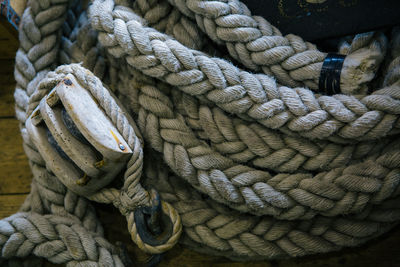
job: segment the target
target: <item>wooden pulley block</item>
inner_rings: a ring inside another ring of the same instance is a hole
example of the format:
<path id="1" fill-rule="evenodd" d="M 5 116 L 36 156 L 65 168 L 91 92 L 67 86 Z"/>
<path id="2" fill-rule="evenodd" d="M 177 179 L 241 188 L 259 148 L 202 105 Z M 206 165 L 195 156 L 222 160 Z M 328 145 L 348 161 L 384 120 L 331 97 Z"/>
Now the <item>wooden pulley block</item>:
<path id="1" fill-rule="evenodd" d="M 78 194 L 87 196 L 102 188 L 115 178 L 125 166 L 132 152 L 126 141 L 91 93 L 80 85 L 73 76 L 69 74 L 41 100 L 38 106 L 26 121 L 26 126 L 31 139 L 46 162 L 46 167 L 52 171 L 66 186 Z"/>

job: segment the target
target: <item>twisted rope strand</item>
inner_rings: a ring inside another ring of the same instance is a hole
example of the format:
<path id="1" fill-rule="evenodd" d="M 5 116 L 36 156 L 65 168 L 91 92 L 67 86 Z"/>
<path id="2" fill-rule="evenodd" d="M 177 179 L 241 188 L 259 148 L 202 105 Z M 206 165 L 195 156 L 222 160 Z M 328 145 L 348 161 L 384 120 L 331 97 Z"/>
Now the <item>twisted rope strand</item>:
<path id="1" fill-rule="evenodd" d="M 0 229 L 0 244 L 1 258 L 6 259 L 13 257 L 25 257 L 29 255 L 46 258 L 51 262 L 59 264 L 66 263 L 67 266 L 124 266 L 119 257 L 114 247 L 103 238 L 86 230 L 80 223 L 78 219 L 71 219 L 54 215 L 40 215 L 33 213 L 18 213 L 1 220 Z"/>
<path id="2" fill-rule="evenodd" d="M 54 195 L 58 188 L 48 188 L 45 183 L 36 183 L 44 193 L 40 194 L 36 194 L 37 196 L 30 195 L 29 199 L 35 199 L 37 204 L 35 208 L 31 203 L 25 205 L 24 209 L 29 210 L 43 210 L 37 206 L 44 203 L 47 207 L 53 214 L 60 214 L 64 216 L 69 216 L 68 209 L 74 208 L 74 199 L 79 199 L 82 197 L 78 197 L 68 189 L 68 192 L 64 190 L 59 196 Z M 60 81 L 60 73 L 53 74 L 51 73 L 47 77 L 40 82 L 39 89 L 31 92 L 27 95 L 23 90 L 17 88 L 16 93 L 16 98 L 23 100 L 21 101 L 16 101 L 22 108 L 26 109 L 27 104 L 30 103 L 26 114 L 30 114 L 33 109 L 37 106 L 41 98 Z M 114 101 L 106 103 L 110 105 L 106 107 L 106 111 L 109 115 L 113 115 L 112 119 L 114 123 L 118 124 L 117 127 L 128 141 L 129 145 L 135 146 L 135 142 L 138 143 L 137 137 L 133 133 L 133 129 L 126 126 L 135 124 L 131 121 L 127 121 L 126 117 L 121 114 L 123 114 L 122 110 L 114 110 L 118 106 Z M 44 165 L 43 159 L 38 154 L 36 148 L 27 136 L 25 146 L 28 156 L 32 156 L 32 159 L 41 165 L 36 164 L 33 168 L 36 168 L 36 177 L 45 177 L 49 175 L 49 173 L 43 169 Z M 99 230 L 102 234 L 102 227 L 96 224 L 97 220 L 93 212 L 93 208 L 88 205 L 88 212 L 81 212 L 80 217 L 85 225 L 95 230 Z M 48 62 L 56 61 L 52 58 L 49 58 L 49 56 L 55 57 L 58 45 L 58 43 L 48 43 L 41 44 L 39 40 L 35 40 L 45 48 L 41 50 L 39 45 L 35 46 L 32 54 L 38 57 L 42 56 L 37 53 L 41 51 L 48 52 L 47 47 L 50 45 L 55 46 L 51 54 L 47 56 Z M 21 53 L 16 59 L 21 59 L 16 66 L 16 75 L 20 75 L 18 67 L 23 68 L 29 74 L 30 70 L 25 67 L 31 58 L 25 58 L 23 52 L 19 51 Z M 176 242 L 180 234 L 180 227 L 175 227 L 176 229 L 172 244 L 169 244 L 171 248 Z M 105 107 L 104 101 L 110 97 L 104 96 L 105 92 L 103 88 L 102 94 L 96 95 L 99 99 L 103 100 L 102 103 Z M 49 19 L 53 20 L 52 23 L 56 22 L 53 19 L 54 13 L 54 9 L 50 9 L 49 13 L 44 13 L 50 15 Z M 40 78 L 44 78 L 44 76 L 48 71 L 48 69 L 41 71 Z M 67 10 L 66 8 L 62 9 L 58 7 L 59 15 Z M 63 194 L 66 194 L 67 200 L 66 203 L 59 203 L 64 199 Z M 63 22 L 66 16 L 60 16 L 60 20 L 57 23 Z M 85 207 L 86 199 L 82 202 L 83 206 L 79 206 L 81 209 Z M 20 117 L 21 122 L 24 122 L 26 115 Z M 93 93 L 100 93 L 100 90 L 93 90 Z M 30 16 L 29 8 L 25 16 Z M 99 64 L 97 69 L 102 69 L 102 64 Z M 56 40 L 56 38 L 49 36 L 50 40 Z M 46 196 L 41 202 L 40 196 Z M 180 221 L 173 221 L 180 225 Z M 28 23 L 34 24 L 33 21 L 28 21 Z M 52 203 L 55 202 L 61 206 L 55 205 Z M 31 86 L 36 86 L 37 81 Z M 21 27 L 27 27 L 24 23 Z M 59 27 L 55 29 L 59 32 Z M 92 53 L 97 54 L 97 50 Z M 21 114 L 25 114 L 25 112 L 20 112 Z M 72 212 L 77 212 L 76 210 L 72 210 Z M 69 17 L 73 20 L 73 16 Z M 25 100 L 29 97 L 29 101 Z M 23 127 L 22 131 L 26 131 Z M 140 240 L 140 237 L 135 238 Z M 135 152 L 139 151 L 137 148 Z M 26 32 L 22 32 L 22 35 Z M 132 165 L 136 162 L 132 162 Z M 49 180 L 45 181 L 49 183 Z M 25 81 L 21 78 L 20 80 Z M 92 222 L 89 220 L 92 219 Z M 73 15 L 73 13 L 69 14 Z M 18 107 L 17 112 L 18 114 Z"/>
<path id="3" fill-rule="evenodd" d="M 253 166 L 278 172 L 288 172 L 292 173 L 298 171 L 329 170 L 364 158 L 370 153 L 375 152 L 385 146 L 387 140 L 382 140 L 378 142 L 362 142 L 346 146 L 323 141 L 316 142 L 297 136 L 290 136 L 280 135 L 279 132 L 262 127 L 258 124 L 245 121 L 237 118 L 233 118 L 217 107 L 211 107 L 200 102 L 195 98 L 182 92 L 174 91 L 170 98 L 164 101 L 165 106 L 172 107 L 172 102 L 178 108 L 178 113 L 182 115 L 187 125 L 199 139 L 210 142 L 213 150 L 217 151 L 237 163 L 246 164 L 252 163 Z M 120 78 L 124 85 L 118 89 L 134 108 L 131 109 L 136 113 L 140 112 L 138 106 L 143 105 L 148 106 L 147 101 L 155 101 L 153 96 L 148 97 L 143 95 L 138 99 L 140 87 L 130 85 L 137 83 L 142 83 L 147 81 L 136 82 L 121 74 Z M 160 114 L 169 113 L 168 108 L 162 108 L 159 104 L 157 108 L 164 110 Z M 137 80 L 141 73 L 134 72 L 133 75 Z M 154 83 L 158 89 L 166 85 Z M 157 95 L 157 98 L 167 99 L 165 96 Z"/>
<path id="4" fill-rule="evenodd" d="M 139 18 L 124 22 L 125 17 L 118 17 L 118 13 L 113 12 L 114 4 L 111 0 L 95 1 L 90 10 L 90 17 L 94 28 L 99 31 L 99 40 L 114 57 L 125 57 L 129 65 L 140 70 L 145 74 L 162 80 L 189 94 L 199 97 L 205 97 L 213 103 L 230 113 L 241 115 L 257 121 L 270 128 L 296 132 L 308 138 L 325 139 L 331 137 L 337 137 L 344 139 L 372 140 L 398 132 L 397 125 L 398 104 L 397 91 L 397 86 L 382 89 L 375 92 L 358 100 L 353 96 L 340 95 L 331 97 L 327 96 L 315 97 L 310 90 L 300 88 L 292 89 L 285 87 L 278 87 L 273 79 L 264 75 L 255 75 L 238 69 L 227 62 L 216 58 L 210 58 L 187 48 L 165 35 L 143 26 Z"/>
<path id="5" fill-rule="evenodd" d="M 317 91 L 321 68 L 327 54 L 317 50 L 315 46 L 292 34 L 283 37 L 279 30 L 262 17 L 252 15 L 245 5 L 238 0 L 218 1 L 190 0 L 183 1 L 169 0 L 171 4 L 196 21 L 199 27 L 214 41 L 226 46 L 231 56 L 241 62 L 248 68 L 254 71 L 262 70 L 265 74 L 274 76 L 281 84 L 292 87 L 307 87 Z M 374 77 L 375 73 L 384 57 L 386 46 L 386 41 L 382 34 L 373 38 L 374 33 L 368 33 L 357 36 L 352 46 L 346 53 L 347 57 L 343 67 L 340 80 L 342 93 L 353 94 L 361 91 Z"/>
<path id="6" fill-rule="evenodd" d="M 157 184 L 156 188 L 161 194 L 165 198 L 176 207 L 181 216 L 186 235 L 183 241 L 194 249 L 213 254 L 222 255 L 237 259 L 247 257 L 252 259 L 279 258 L 290 256 L 296 257 L 312 253 L 319 253 L 338 249 L 342 247 L 355 246 L 393 226 L 400 215 L 396 199 L 388 200 L 378 206 L 371 206 L 360 215 L 343 218 L 318 216 L 306 221 L 291 221 L 277 220 L 267 216 L 258 217 L 240 214 L 209 200 L 205 200 L 201 195 L 192 191 L 190 186 L 177 177 L 170 175 L 165 167 L 161 166 L 155 168 L 147 162 L 145 163 L 146 183 L 151 184 Z"/>
<path id="7" fill-rule="evenodd" d="M 388 158 L 385 154 L 380 158 L 344 167 L 335 168 L 328 172 L 322 172 L 315 176 L 305 173 L 287 174 L 283 179 L 282 174 L 274 175 L 268 172 L 256 170 L 248 166 L 236 164 L 197 139 L 185 123 L 181 115 L 171 109 L 171 103 L 167 96 L 160 92 L 155 85 L 144 85 L 141 81 L 138 96 L 140 108 L 138 112 L 138 124 L 145 138 L 155 150 L 163 153 L 166 162 L 176 174 L 190 182 L 197 189 L 207 194 L 217 201 L 228 204 L 230 207 L 255 214 L 269 214 L 281 219 L 289 219 L 308 218 L 320 213 L 330 217 L 348 213 L 359 212 L 369 200 L 362 203 L 356 201 L 356 194 L 350 197 L 351 193 L 373 194 L 368 197 L 373 203 L 375 194 L 390 197 L 396 190 L 389 192 L 382 192 L 388 187 L 377 185 L 366 190 L 362 181 L 369 183 L 391 183 L 400 174 L 397 166 L 392 165 L 392 159 L 390 159 L 390 166 L 384 161 Z M 373 169 L 380 170 L 382 175 L 378 178 Z M 329 188 L 329 192 L 322 193 L 318 191 L 322 188 Z M 350 183 L 349 173 L 354 180 Z M 294 181 L 289 185 L 282 186 L 290 181 Z M 352 204 L 349 204 L 349 198 L 353 199 Z M 369 166 L 367 171 L 365 166 Z"/>
<path id="8" fill-rule="evenodd" d="M 56 62 L 56 57 L 59 45 L 60 28 L 66 17 L 66 13 L 68 9 L 69 1 L 52 1 L 40 4 L 33 0 L 24 12 L 20 26 L 19 37 L 21 45 L 16 55 L 15 76 L 17 83 L 16 89 L 14 95 L 16 103 L 16 114 L 21 123 L 21 131 L 23 138 L 24 149 L 30 161 L 31 168 L 34 173 L 33 185 L 36 185 L 28 197 L 30 201 L 26 201 L 22 209 L 42 213 L 50 212 L 64 216 L 77 216 L 86 228 L 97 233 L 102 234 L 103 230 L 101 225 L 97 219 L 94 209 L 87 200 L 77 195 L 65 187 L 51 174 L 45 168 L 45 164 L 34 145 L 27 134 L 24 124 L 26 117 L 29 99 L 35 91 L 36 86 Z"/>
<path id="9" fill-rule="evenodd" d="M 169 109 L 167 108 L 171 106 L 170 102 L 166 103 L 168 102 L 163 103 L 168 107 L 164 107 L 160 106 L 160 99 L 162 100 L 164 99 L 165 101 L 166 97 L 164 96 L 159 94 L 158 93 L 156 97 L 153 95 L 156 93 L 152 92 L 150 94 L 151 96 L 157 98 L 150 101 L 148 99 L 146 100 L 140 101 L 141 97 L 141 95 L 137 95 L 141 93 L 134 93 L 132 92 L 133 95 L 137 96 L 137 99 L 139 99 L 139 106 L 141 101 L 141 103 L 147 103 L 147 108 L 150 102 L 151 103 L 157 103 L 157 108 L 153 108 L 155 109 L 159 109 L 157 110 L 157 114 L 162 114 L 164 117 L 166 113 L 167 114 L 171 114 L 171 112 L 167 110 Z M 154 126 L 152 131 L 152 133 L 156 133 L 160 131 L 160 129 L 154 130 Z M 144 117 L 143 121 L 150 121 L 145 118 Z M 132 81 L 130 81 L 130 84 L 132 84 Z M 143 83 L 143 81 L 140 81 L 140 83 Z M 143 98 L 142 96 L 142 99 L 146 99 L 147 98 Z M 157 87 L 161 87 L 163 86 L 159 86 Z M 155 141 L 152 143 L 156 143 Z M 128 90 L 124 90 L 127 91 L 128 93 Z M 120 76 L 125 76 L 123 75 L 122 75 Z M 122 91 L 122 89 L 119 90 Z M 176 103 L 175 100 L 174 103 Z M 177 128 L 182 128 L 180 127 L 179 127 Z M 137 73 L 136 76 L 137 78 Z"/>

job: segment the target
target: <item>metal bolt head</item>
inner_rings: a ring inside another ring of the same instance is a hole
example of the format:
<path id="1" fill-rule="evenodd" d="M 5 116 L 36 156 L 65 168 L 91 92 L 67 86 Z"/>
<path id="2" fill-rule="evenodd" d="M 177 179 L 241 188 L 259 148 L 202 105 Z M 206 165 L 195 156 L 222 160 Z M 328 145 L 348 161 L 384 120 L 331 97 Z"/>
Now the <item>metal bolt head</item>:
<path id="1" fill-rule="evenodd" d="M 67 78 L 63 80 L 65 84 L 69 86 L 72 85 L 72 81 L 69 79 Z"/>

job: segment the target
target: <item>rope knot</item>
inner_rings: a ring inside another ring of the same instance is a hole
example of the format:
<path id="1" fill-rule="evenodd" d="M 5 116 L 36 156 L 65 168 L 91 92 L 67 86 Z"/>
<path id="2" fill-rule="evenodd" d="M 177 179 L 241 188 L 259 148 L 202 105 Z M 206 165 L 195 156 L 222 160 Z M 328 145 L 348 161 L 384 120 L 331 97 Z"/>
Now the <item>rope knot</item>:
<path id="1" fill-rule="evenodd" d="M 182 230 L 182 226 L 179 214 L 177 212 L 169 203 L 162 201 L 160 196 L 156 190 L 152 189 L 149 191 L 150 205 L 140 205 L 135 208 L 127 215 L 128 221 L 128 228 L 131 234 L 132 240 L 138 245 L 140 249 L 152 254 L 160 254 L 173 247 L 179 239 Z M 124 200 L 122 206 L 132 202 Z M 129 207 L 125 207 L 128 210 L 133 208 Z M 126 197 L 128 195 L 122 194 Z"/>
<path id="2" fill-rule="evenodd" d="M 129 213 L 134 211 L 139 207 L 143 206 L 147 206 L 149 201 L 147 196 L 141 197 L 136 196 L 138 195 L 134 195 L 132 198 L 126 190 L 121 190 L 118 198 L 116 198 L 113 202 L 114 206 L 120 210 L 121 214 L 125 215 L 125 216 Z M 148 195 L 146 191 L 145 193 L 141 195 Z"/>

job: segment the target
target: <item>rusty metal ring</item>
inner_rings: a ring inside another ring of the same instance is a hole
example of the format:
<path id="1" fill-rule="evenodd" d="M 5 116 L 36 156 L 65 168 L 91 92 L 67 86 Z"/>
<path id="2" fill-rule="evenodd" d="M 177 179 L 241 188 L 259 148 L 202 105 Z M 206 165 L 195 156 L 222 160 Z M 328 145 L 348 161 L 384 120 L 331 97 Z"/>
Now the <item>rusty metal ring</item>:
<path id="1" fill-rule="evenodd" d="M 152 246 L 157 246 L 162 245 L 166 243 L 170 237 L 173 231 L 173 224 L 169 216 L 165 214 L 162 210 L 161 200 L 159 195 L 160 194 L 156 193 L 153 199 L 153 205 L 146 207 L 141 207 L 137 208 L 134 212 L 134 218 L 136 225 L 137 231 L 142 241 Z"/>

